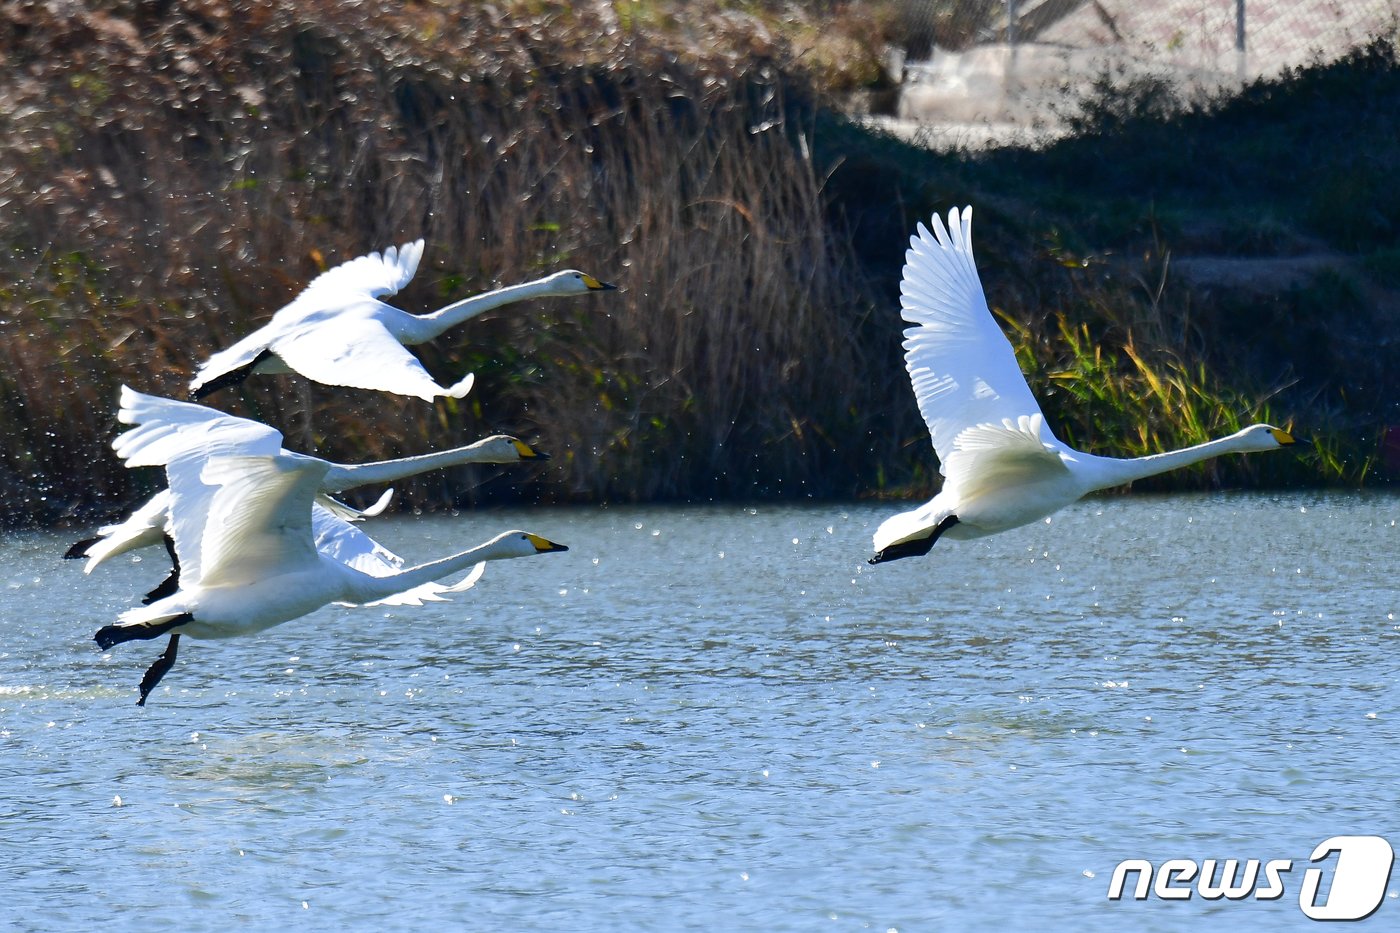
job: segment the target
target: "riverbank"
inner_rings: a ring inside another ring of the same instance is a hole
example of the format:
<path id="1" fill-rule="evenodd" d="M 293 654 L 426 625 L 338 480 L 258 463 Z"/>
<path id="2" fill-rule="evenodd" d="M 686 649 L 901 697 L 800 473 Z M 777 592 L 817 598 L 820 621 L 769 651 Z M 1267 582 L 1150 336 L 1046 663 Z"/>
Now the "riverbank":
<path id="1" fill-rule="evenodd" d="M 1315 457 L 1232 458 L 1163 480 L 1154 488 L 1379 482 L 1381 432 L 1400 420 L 1390 344 L 1400 287 L 1400 208 L 1383 175 L 1397 144 L 1381 132 L 1400 97 L 1392 46 L 1255 87 L 1236 103 L 1183 107 L 1146 84 L 1091 99 L 1070 138 L 1042 149 L 934 154 L 856 124 L 841 115 L 831 96 L 881 79 L 856 41 L 811 52 L 811 25 L 715 8 L 620 22 L 609 5 L 575 11 L 528 5 L 233 4 L 211 0 L 155 15 L 147 5 L 117 3 L 70 13 L 13 7 L 0 11 L 3 251 L 0 291 L 9 312 L 0 323 L 0 522 L 52 522 L 113 512 L 155 479 L 126 472 L 109 453 L 118 385 L 180 397 L 196 363 L 259 324 L 324 267 L 420 235 L 429 243 L 423 267 L 395 302 L 413 312 L 569 265 L 622 285 L 618 294 L 501 310 L 419 349 L 433 374 L 477 373 L 477 387 L 464 402 L 428 404 L 272 377 L 209 401 L 280 426 L 292 447 L 342 461 L 405 455 L 508 430 L 554 454 L 547 468 L 507 476 L 462 470 L 401 485 L 407 508 L 455 508 L 482 502 L 652 501 L 869 496 L 928 491 L 937 478 L 900 358 L 897 278 L 912 224 L 955 203 L 977 205 L 978 264 L 1059 435 L 1101 453 L 1129 455 L 1193 442 L 1259 416 L 1321 438 Z M 1262 260 L 1286 263 L 1289 275 L 1239 271 Z"/>

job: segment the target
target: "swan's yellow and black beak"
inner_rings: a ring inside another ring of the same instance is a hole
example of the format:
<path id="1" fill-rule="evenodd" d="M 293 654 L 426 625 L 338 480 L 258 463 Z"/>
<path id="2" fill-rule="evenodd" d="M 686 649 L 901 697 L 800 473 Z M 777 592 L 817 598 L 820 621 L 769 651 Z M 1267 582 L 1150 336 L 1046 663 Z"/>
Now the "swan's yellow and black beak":
<path id="1" fill-rule="evenodd" d="M 1307 439 L 1296 438 L 1288 432 L 1277 428 L 1271 430 L 1272 436 L 1280 446 L 1287 447 L 1292 446 L 1311 447 L 1314 445 Z"/>
<path id="2" fill-rule="evenodd" d="M 527 537 L 535 547 L 537 553 L 558 552 L 569 551 L 567 546 L 550 541 L 537 535 L 527 533 Z"/>
<path id="3" fill-rule="evenodd" d="M 617 286 L 610 283 L 603 282 L 588 274 L 583 274 L 583 280 L 587 288 L 591 290 L 616 290 Z"/>
<path id="4" fill-rule="evenodd" d="M 551 459 L 549 454 L 535 449 L 524 442 L 517 439 L 513 443 L 521 461 L 542 461 Z"/>

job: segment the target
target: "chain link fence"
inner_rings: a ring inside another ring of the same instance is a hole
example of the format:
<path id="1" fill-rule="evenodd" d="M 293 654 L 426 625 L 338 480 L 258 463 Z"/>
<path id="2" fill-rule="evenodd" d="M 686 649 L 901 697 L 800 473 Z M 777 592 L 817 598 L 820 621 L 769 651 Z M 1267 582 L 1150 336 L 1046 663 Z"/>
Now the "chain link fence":
<path id="1" fill-rule="evenodd" d="M 967 143 L 980 134 L 998 137 L 1055 131 L 1056 116 L 1097 78 L 1107 73 L 1128 78 L 1148 74 L 1175 82 L 1187 91 L 1212 91 L 1315 61 L 1333 59 L 1376 36 L 1400 33 L 1400 0 L 1075 0 L 905 0 L 897 5 L 897 22 L 905 53 L 903 86 L 898 116 L 904 121 L 949 127 Z"/>

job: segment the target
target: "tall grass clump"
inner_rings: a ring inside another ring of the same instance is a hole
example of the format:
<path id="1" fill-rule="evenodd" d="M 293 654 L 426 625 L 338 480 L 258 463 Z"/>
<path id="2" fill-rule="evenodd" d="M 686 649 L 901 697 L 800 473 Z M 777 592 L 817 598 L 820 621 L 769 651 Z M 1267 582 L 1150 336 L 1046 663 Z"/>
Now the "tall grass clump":
<path id="1" fill-rule="evenodd" d="M 815 105 L 778 42 L 758 36 L 729 14 L 703 23 L 705 42 L 677 47 L 628 29 L 589 6 L 522 3 L 486 5 L 203 0 L 158 12 L 149 3 L 113 2 L 65 8 L 11 5 L 0 11 L 0 45 L 8 62 L 0 114 L 0 209 L 3 213 L 3 348 L 0 516 L 57 517 L 130 494 L 129 479 L 105 452 L 118 384 L 179 396 L 197 361 L 257 326 L 324 267 L 420 235 L 429 248 L 416 280 L 395 301 L 414 311 L 571 265 L 622 285 L 620 293 L 515 308 L 482 318 L 419 350 L 429 370 L 449 377 L 475 370 L 478 388 L 463 402 L 423 402 L 309 385 L 289 377 L 262 378 L 209 400 L 283 427 L 290 446 L 342 459 L 397 456 L 506 429 L 555 454 L 549 468 L 488 491 L 538 500 L 681 500 L 768 495 L 849 495 L 864 483 L 865 457 L 839 447 L 867 409 L 857 281 L 824 217 L 820 178 L 807 145 Z M 409 505 L 462 505 L 478 500 L 480 471 L 404 484 Z"/>
<path id="2" fill-rule="evenodd" d="M 153 479 L 125 472 L 107 450 L 119 384 L 180 397 L 197 362 L 261 324 L 320 271 L 365 252 L 422 236 L 429 246 L 416 280 L 393 301 L 413 312 L 570 265 L 620 284 L 619 293 L 519 306 L 484 316 L 415 351 L 441 380 L 475 371 L 478 387 L 463 401 L 424 402 L 263 376 L 209 401 L 281 427 L 290 447 L 341 460 L 401 456 L 509 430 L 554 454 L 548 467 L 508 474 L 463 468 L 401 484 L 401 501 L 417 509 L 488 501 L 671 501 L 889 493 L 938 482 L 899 354 L 898 273 L 913 223 L 958 203 L 979 206 L 979 267 L 1056 431 L 1096 452 L 1125 455 L 1192 443 L 1262 416 L 1344 428 L 1296 473 L 1275 458 L 1227 458 L 1187 475 L 1186 483 L 1354 481 L 1368 471 L 1375 438 L 1394 425 L 1395 369 L 1382 351 L 1394 320 L 1394 197 L 1368 195 L 1395 144 L 1383 118 L 1400 94 L 1394 47 L 1373 46 L 1340 63 L 1249 86 L 1236 100 L 1174 110 L 1146 85 L 1127 101 L 1087 107 L 1076 137 L 1039 150 L 950 157 L 913 148 L 844 118 L 820 94 L 879 85 L 876 36 L 898 17 L 894 5 L 759 2 L 491 3 L 293 0 L 93 1 L 0 7 L 0 521 L 50 521 L 116 510 Z M 1331 249 L 1360 251 L 1355 267 L 1267 293 L 1194 286 L 1169 270 L 1172 252 L 1228 246 L 1261 258 L 1312 249 L 1296 220 L 1309 217 Z M 1327 214 L 1332 202 L 1373 210 L 1353 218 Z"/>
<path id="3" fill-rule="evenodd" d="M 1046 289 L 1035 302 L 1049 313 L 1028 313 L 1015 279 L 1009 288 L 993 290 L 994 309 L 1014 347 L 1019 362 L 1059 437 L 1071 445 L 1102 456 L 1137 457 L 1197 445 L 1260 422 L 1302 432 L 1305 440 L 1319 439 L 1318 449 L 1296 450 L 1285 456 L 1215 458 L 1135 484 L 1140 489 L 1215 488 L 1234 483 L 1274 486 L 1316 483 L 1360 484 L 1369 474 L 1374 458 L 1330 424 L 1295 423 L 1294 405 L 1277 405 L 1279 399 L 1295 389 L 1301 375 L 1291 365 L 1271 370 L 1256 365 L 1251 376 L 1227 383 L 1211 364 L 1213 327 L 1203 325 L 1211 311 L 1193 313 L 1192 292 L 1171 278 L 1169 256 L 1151 251 L 1136 261 L 1119 260 L 1111 273 L 1106 260 L 1072 255 L 1055 242 L 1027 261 L 1045 267 L 1029 278 Z"/>

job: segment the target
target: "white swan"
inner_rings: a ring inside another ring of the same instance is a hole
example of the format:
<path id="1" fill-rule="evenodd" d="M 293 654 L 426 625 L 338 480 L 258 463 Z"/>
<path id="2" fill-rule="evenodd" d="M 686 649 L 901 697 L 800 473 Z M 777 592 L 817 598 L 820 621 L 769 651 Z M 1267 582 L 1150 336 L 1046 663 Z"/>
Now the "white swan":
<path id="1" fill-rule="evenodd" d="M 283 436 L 274 428 L 252 420 L 229 415 L 201 405 L 144 394 L 122 386 L 118 422 L 137 426 L 113 439 L 113 448 L 129 467 L 166 466 L 173 457 L 198 450 L 204 457 L 290 453 L 282 448 Z M 360 464 L 327 463 L 328 469 L 317 497 L 318 504 L 344 520 L 379 514 L 387 505 L 392 491 L 386 492 L 374 505 L 363 511 L 353 510 L 329 497 L 360 486 L 391 482 L 436 469 L 471 463 L 503 464 L 550 459 L 545 454 L 508 435 L 494 435 L 469 445 L 419 456 Z M 90 573 L 105 561 L 120 554 L 161 543 L 168 530 L 169 490 L 161 490 L 123 521 L 101 527 L 96 536 L 76 543 L 64 556 L 71 559 L 86 558 L 85 573 Z M 174 586 L 173 579 L 161 586 Z"/>
<path id="2" fill-rule="evenodd" d="M 378 566 L 365 571 L 362 552 L 376 548 L 367 536 L 342 551 L 324 542 L 318 548 L 314 499 L 330 468 L 325 462 L 292 454 L 204 457 L 195 452 L 174 457 L 166 467 L 170 491 L 170 527 L 182 570 L 179 590 L 153 603 L 123 612 L 117 623 L 101 628 L 93 638 L 103 651 L 125 641 L 171 635 L 167 648 L 142 678 L 138 705 L 144 705 L 147 696 L 174 663 L 181 634 L 208 640 L 250 635 L 301 616 L 332 602 L 364 606 L 384 601 L 411 602 L 434 595 L 394 599 L 483 562 L 564 550 L 568 548 L 522 531 L 506 532 L 475 548 L 426 564 L 400 570 L 392 555 L 378 559 Z"/>
<path id="3" fill-rule="evenodd" d="M 437 396 L 460 398 L 469 393 L 474 377 L 470 374 L 449 388 L 438 385 L 405 346 L 424 343 L 467 319 L 503 305 L 536 297 L 573 295 L 616 288 L 580 271 L 565 270 L 541 279 L 472 297 L 423 315 L 409 314 L 377 299 L 396 293 L 413 278 L 424 250 L 422 239 L 350 260 L 316 277 L 293 301 L 276 312 L 266 325 L 204 361 L 189 386 L 195 400 L 226 386 L 237 384 L 251 373 L 297 373 L 318 383 L 388 392 L 432 401 Z"/>
<path id="4" fill-rule="evenodd" d="M 872 564 L 927 553 L 940 536 L 974 539 L 1039 520 L 1095 490 L 1117 486 L 1226 453 L 1273 450 L 1296 443 L 1286 431 L 1260 423 L 1221 439 L 1176 451 L 1132 459 L 1101 458 L 1072 449 L 1053 436 L 1016 362 L 1013 349 L 990 314 L 973 259 L 970 208 L 950 211 L 947 228 L 936 214 L 933 234 L 921 223 L 907 253 L 901 289 L 903 318 L 915 326 L 905 330 L 906 365 L 944 477 L 943 489 L 925 506 L 887 518 L 875 531 Z"/>

